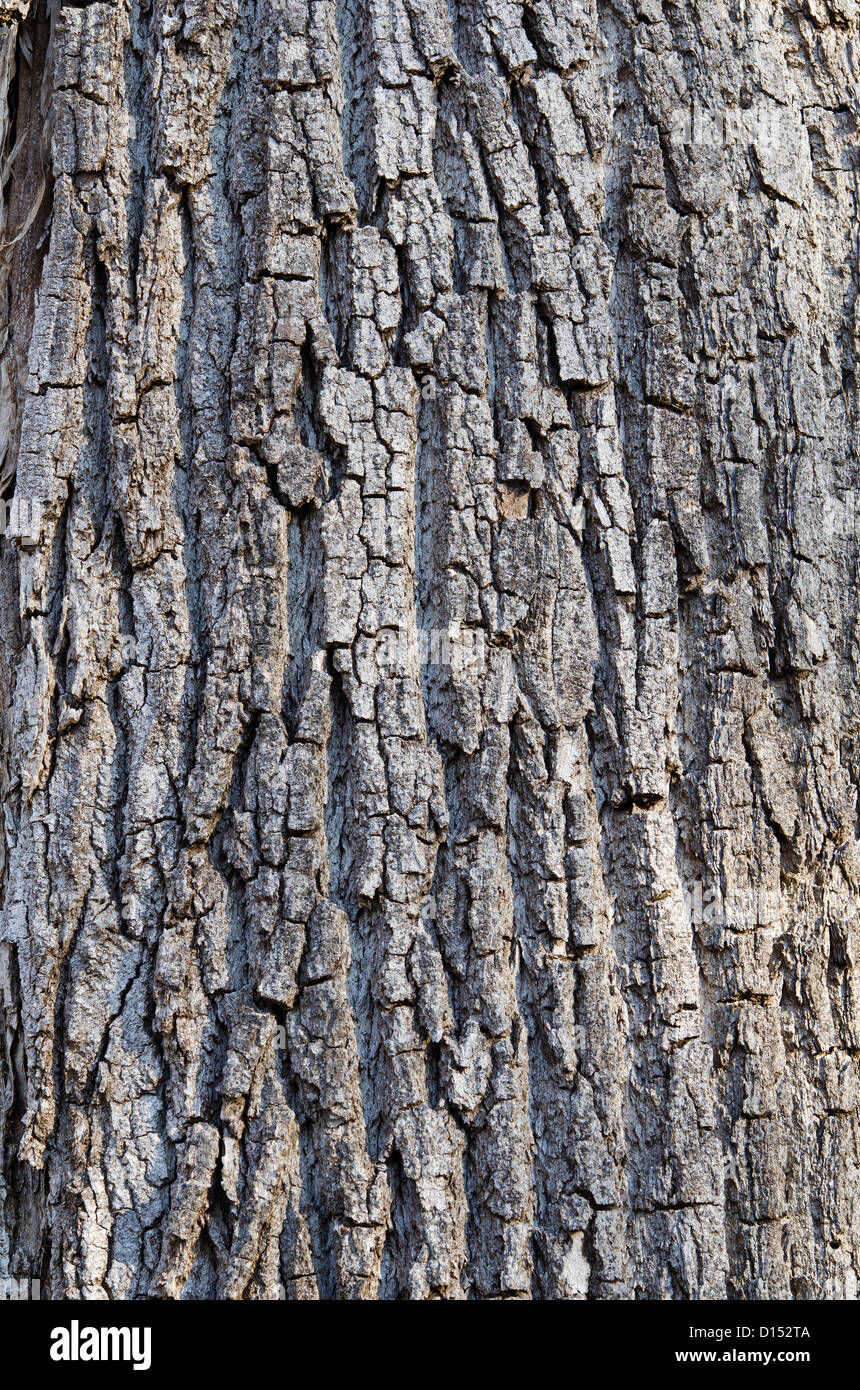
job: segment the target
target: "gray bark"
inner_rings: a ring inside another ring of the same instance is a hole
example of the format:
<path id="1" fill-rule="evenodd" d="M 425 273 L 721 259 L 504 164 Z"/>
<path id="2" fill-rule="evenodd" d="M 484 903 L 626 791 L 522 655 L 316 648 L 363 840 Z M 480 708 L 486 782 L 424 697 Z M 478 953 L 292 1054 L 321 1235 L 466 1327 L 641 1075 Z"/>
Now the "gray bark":
<path id="1" fill-rule="evenodd" d="M 0 775 L 5 814 L 0 941 L 0 1274 L 41 1276 L 43 1293 L 65 1298 L 855 1299 L 860 1288 L 858 692 L 858 39 L 857 0 L 150 0 L 64 5 L 5 0 L 0 15 L 3 169 L 0 412 L 8 519 L 0 563 Z"/>

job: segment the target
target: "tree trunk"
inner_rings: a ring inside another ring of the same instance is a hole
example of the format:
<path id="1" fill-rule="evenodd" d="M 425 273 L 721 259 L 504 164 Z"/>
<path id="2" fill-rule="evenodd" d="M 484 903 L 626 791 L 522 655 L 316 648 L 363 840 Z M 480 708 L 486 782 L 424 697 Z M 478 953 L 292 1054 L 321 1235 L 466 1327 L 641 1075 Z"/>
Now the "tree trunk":
<path id="1" fill-rule="evenodd" d="M 0 389 L 5 527 L 0 568 L 2 795 L 0 1275 L 32 1276 L 52 1298 L 853 1299 L 860 1288 L 858 692 L 858 100 L 856 0 L 385 0 L 124 0 L 80 5 L 4 0 L 0 15 L 4 180 L 0 299 L 6 319 Z"/>

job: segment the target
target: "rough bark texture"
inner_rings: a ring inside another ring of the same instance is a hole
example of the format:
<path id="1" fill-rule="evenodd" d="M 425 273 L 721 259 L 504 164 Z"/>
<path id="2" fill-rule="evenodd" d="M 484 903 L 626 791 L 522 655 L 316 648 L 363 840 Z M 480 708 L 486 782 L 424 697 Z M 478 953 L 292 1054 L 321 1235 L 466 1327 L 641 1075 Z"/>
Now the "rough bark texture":
<path id="1" fill-rule="evenodd" d="M 16 502 L 2 547 L 2 1033 L 0 1273 L 42 1275 L 43 1296 L 82 1298 L 856 1298 L 860 1287 L 860 991 L 858 391 L 858 3 L 847 0 L 131 0 L 70 6 L 5 0 L 0 12 L 3 166 L 1 415 L 4 496 Z"/>

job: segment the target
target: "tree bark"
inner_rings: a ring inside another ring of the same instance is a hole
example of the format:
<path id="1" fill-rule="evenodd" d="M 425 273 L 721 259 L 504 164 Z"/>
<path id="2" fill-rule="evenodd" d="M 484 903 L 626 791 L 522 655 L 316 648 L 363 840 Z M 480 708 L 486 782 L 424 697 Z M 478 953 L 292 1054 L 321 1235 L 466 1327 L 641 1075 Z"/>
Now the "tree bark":
<path id="1" fill-rule="evenodd" d="M 0 940 L 0 1275 L 39 1277 L 51 1298 L 279 1299 L 855 1299 L 860 1289 L 858 690 L 858 39 L 857 0 L 386 0 L 126 0 L 78 5 L 2 0 L 0 135 L 5 152 L 0 267 L 4 520 L 0 574 L 0 780 L 5 812 Z"/>

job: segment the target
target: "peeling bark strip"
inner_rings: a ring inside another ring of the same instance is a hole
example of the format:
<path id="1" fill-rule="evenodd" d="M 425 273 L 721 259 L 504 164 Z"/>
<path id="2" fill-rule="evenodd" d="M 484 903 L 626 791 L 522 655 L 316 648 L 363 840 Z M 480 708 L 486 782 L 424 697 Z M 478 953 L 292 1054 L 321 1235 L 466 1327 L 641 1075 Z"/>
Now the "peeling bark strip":
<path id="1" fill-rule="evenodd" d="M 857 0 L 689 0 L 129 0 L 72 5 L 8 0 L 1 8 L 0 430 L 5 534 L 0 542 L 1 848 L 0 1278 L 40 1278 L 46 1298 L 856 1298 L 860 1289 L 860 1006 L 858 340 Z"/>

